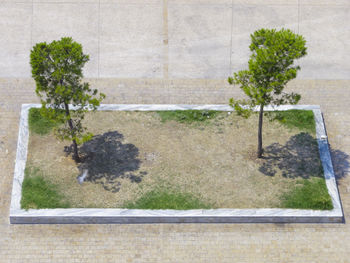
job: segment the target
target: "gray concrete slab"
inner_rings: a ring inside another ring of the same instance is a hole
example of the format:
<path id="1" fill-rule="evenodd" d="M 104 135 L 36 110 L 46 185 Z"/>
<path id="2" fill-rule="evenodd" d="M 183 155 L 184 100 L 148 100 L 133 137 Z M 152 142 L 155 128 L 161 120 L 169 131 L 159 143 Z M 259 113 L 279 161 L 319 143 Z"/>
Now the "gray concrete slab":
<path id="1" fill-rule="evenodd" d="M 346 6 L 333 5 L 325 7 L 321 6 L 305 5 L 300 10 L 299 26 L 300 34 L 304 36 L 307 42 L 308 51 L 308 55 L 302 59 L 300 64 L 302 69 L 299 74 L 299 78 L 318 79 L 316 78 L 331 79 L 337 79 L 348 78 L 350 70 L 350 47 L 349 43 L 350 39 L 350 26 L 349 22 L 350 16 L 350 5 Z"/>
<path id="2" fill-rule="evenodd" d="M 191 5 L 195 6 L 206 5 L 212 5 L 216 6 L 221 5 L 232 5 L 232 0 L 193 0 L 189 1 L 185 0 L 168 0 L 168 3 L 171 5 L 175 4 L 182 5 Z"/>
<path id="3" fill-rule="evenodd" d="M 31 46 L 31 40 L 32 5 L 23 3 L 15 4 L 5 3 L 1 3 L 0 8 L 0 77 L 6 76 L 11 77 L 24 76 L 29 77 L 30 75 L 29 54 Z"/>
<path id="4" fill-rule="evenodd" d="M 56 4 L 61 3 L 65 4 L 69 3 L 74 4 L 80 4 L 93 3 L 95 4 L 99 2 L 95 0 L 32 0 L 33 3 L 52 3 Z M 17 1 L 22 1 L 20 0 L 14 0 Z"/>
<path id="5" fill-rule="evenodd" d="M 121 5 L 123 4 L 132 5 L 143 5 L 141 6 L 150 5 L 160 5 L 162 4 L 162 0 L 99 0 L 100 3 L 103 4 L 117 3 Z"/>
<path id="6" fill-rule="evenodd" d="M 265 1 L 257 0 L 233 0 L 234 5 L 235 4 L 248 5 L 253 6 L 251 5 L 259 6 L 268 5 L 266 6 L 277 5 L 289 6 L 292 5 L 297 5 L 300 0 L 263 0 Z"/>
<path id="7" fill-rule="evenodd" d="M 93 3 L 49 2 L 38 2 L 33 4 L 33 15 L 32 38 L 32 46 L 36 43 L 45 41 L 50 42 L 65 36 L 71 37 L 76 41 L 82 44 L 84 53 L 89 54 L 90 60 L 84 68 L 84 74 L 87 76 L 98 77 L 98 58 L 99 48 L 98 25 L 99 21 L 98 12 L 99 4 Z"/>
<path id="8" fill-rule="evenodd" d="M 319 6 L 323 6 L 327 5 L 332 6 L 350 6 L 350 1 L 346 0 L 299 0 L 301 6 L 306 5 Z"/>
<path id="9" fill-rule="evenodd" d="M 238 4 L 233 6 L 233 17 L 232 40 L 231 67 L 231 72 L 236 72 L 240 70 L 248 68 L 248 60 L 251 53 L 249 49 L 249 46 L 251 42 L 250 35 L 255 31 L 261 28 L 275 28 L 279 29 L 284 28 L 288 28 L 296 32 L 298 31 L 298 6 L 296 1 L 290 1 L 288 5 L 272 5 L 264 4 L 254 5 Z"/>
<path id="10" fill-rule="evenodd" d="M 125 3 L 125 1 L 115 1 L 111 4 L 107 4 L 101 3 L 100 8 L 100 77 L 122 77 L 131 78 L 146 77 L 159 78 L 163 76 L 163 65 L 162 57 L 163 53 L 162 38 L 162 2 L 160 1 L 151 1 L 151 3 L 143 4 L 138 1 L 135 3 Z"/>
<path id="11" fill-rule="evenodd" d="M 189 4 L 180 4 L 175 1 L 169 1 L 169 78 L 226 78 L 230 72 L 230 66 L 231 32 L 231 17 L 232 13 L 231 4 L 228 0 L 222 4 Z"/>

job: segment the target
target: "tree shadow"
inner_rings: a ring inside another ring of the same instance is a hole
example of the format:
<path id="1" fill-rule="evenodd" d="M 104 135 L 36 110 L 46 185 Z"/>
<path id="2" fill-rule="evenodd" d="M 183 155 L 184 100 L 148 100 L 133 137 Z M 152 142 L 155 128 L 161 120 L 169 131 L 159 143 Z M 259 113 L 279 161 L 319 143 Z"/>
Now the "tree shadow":
<path id="1" fill-rule="evenodd" d="M 336 150 L 331 147 L 330 147 L 332 162 L 336 179 L 340 179 L 343 178 L 350 172 L 350 168 L 349 155 L 339 150 Z"/>
<path id="2" fill-rule="evenodd" d="M 319 153 L 317 140 L 307 133 L 303 132 L 293 136 L 283 145 L 275 143 L 265 147 L 264 152 L 263 162 L 258 170 L 267 176 L 274 176 L 278 173 L 287 178 L 297 178 L 297 177 L 306 179 L 312 177 L 322 177 L 323 173 L 322 162 L 321 164 Z"/>
<path id="3" fill-rule="evenodd" d="M 138 158 L 139 152 L 138 148 L 134 145 L 129 143 L 125 144 L 122 143 L 124 136 L 116 131 L 111 132 L 107 132 L 103 134 L 94 136 L 91 140 L 85 143 L 80 147 L 79 151 L 82 157 L 82 161 L 78 167 L 81 172 L 88 169 L 88 174 L 84 181 L 88 181 L 101 184 L 106 191 L 117 192 L 120 190 L 121 184 L 120 179 L 128 179 L 134 183 L 139 183 L 142 181 L 142 177 L 148 173 L 140 171 L 139 170 L 142 161 Z"/>

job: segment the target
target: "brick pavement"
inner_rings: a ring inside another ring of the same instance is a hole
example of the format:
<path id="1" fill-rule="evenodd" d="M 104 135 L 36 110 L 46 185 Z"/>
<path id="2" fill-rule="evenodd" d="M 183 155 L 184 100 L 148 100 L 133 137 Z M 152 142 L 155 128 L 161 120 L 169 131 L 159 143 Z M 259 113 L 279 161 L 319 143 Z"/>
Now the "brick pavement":
<path id="1" fill-rule="evenodd" d="M 350 262 L 350 224 L 173 224 L 117 225 L 10 225 L 8 218 L 18 127 L 20 103 L 37 102 L 34 92 L 34 83 L 27 79 L 0 79 L 0 259 L 0 263 L 16 262 L 182 262 Z M 230 95 L 240 96 L 238 89 L 227 85 L 224 80 L 171 80 L 167 81 L 159 79 L 90 79 L 91 84 L 107 94 L 107 103 L 226 103 Z M 303 97 L 301 104 L 320 104 L 324 113 L 338 179 L 346 220 L 350 214 L 350 182 L 349 175 L 350 135 L 349 80 L 327 81 L 298 80 L 291 83 L 289 88 L 300 92 Z"/>

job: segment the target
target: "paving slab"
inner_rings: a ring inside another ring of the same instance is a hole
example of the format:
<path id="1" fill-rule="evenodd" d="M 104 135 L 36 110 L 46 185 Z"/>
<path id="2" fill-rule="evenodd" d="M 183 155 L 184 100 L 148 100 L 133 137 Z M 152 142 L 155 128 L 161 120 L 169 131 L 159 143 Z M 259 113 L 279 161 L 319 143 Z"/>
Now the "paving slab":
<path id="1" fill-rule="evenodd" d="M 346 78 L 347 73 L 350 71 L 350 48 L 348 44 L 350 37 L 350 24 L 347 22 L 350 17 L 350 5 L 344 6 L 333 5 L 326 8 L 322 6 L 311 6 L 303 6 L 300 10 L 299 26 L 300 30 L 300 34 L 304 36 L 307 42 L 308 52 L 307 56 L 301 59 L 300 65 L 302 69 L 299 74 L 300 78 L 304 78 L 315 79 L 322 75 L 324 79 L 339 79 Z"/>
<path id="2" fill-rule="evenodd" d="M 162 38 L 163 26 L 161 1 L 148 3 L 144 5 L 139 2 L 133 4 L 122 1 L 116 1 L 112 3 L 101 3 L 100 8 L 100 65 L 100 77 L 114 77 L 135 78 L 140 77 L 159 78 L 163 76 L 163 64 L 162 57 L 163 53 Z"/>
<path id="3" fill-rule="evenodd" d="M 29 58 L 31 46 L 31 40 L 32 8 L 32 4 L 22 3 L 15 4 L 9 3 L 0 3 L 0 30 L 1 34 L 0 39 L 0 76 L 14 77 L 19 76 L 29 76 L 30 72 Z"/>
<path id="4" fill-rule="evenodd" d="M 212 4 L 191 4 L 177 3 L 177 1 L 169 1 L 169 30 L 169 78 L 226 78 L 230 73 L 230 61 L 229 59 L 231 47 L 231 31 L 232 9 L 231 4 L 224 3 Z"/>
<path id="5" fill-rule="evenodd" d="M 327 6 L 325 5 L 332 6 L 349 6 L 350 4 L 350 2 L 347 0 L 299 0 L 300 5 L 302 6 L 306 5 L 317 6 Z"/>
<path id="6" fill-rule="evenodd" d="M 249 48 L 251 41 L 250 35 L 255 31 L 261 28 L 275 28 L 279 29 L 284 28 L 288 28 L 297 33 L 298 31 L 298 4 L 294 1 L 290 1 L 289 5 L 275 5 L 261 4 L 257 5 L 247 4 L 233 4 L 232 25 L 232 40 L 231 63 L 231 72 L 235 72 L 248 68 L 248 62 L 251 52 Z"/>
<path id="7" fill-rule="evenodd" d="M 61 37 L 71 37 L 76 41 L 82 44 L 84 53 L 89 54 L 90 60 L 84 68 L 84 74 L 93 77 L 98 77 L 98 54 L 99 50 L 98 23 L 99 20 L 98 13 L 99 4 L 87 2 L 89 3 L 55 2 L 37 2 L 33 4 L 33 20 L 31 45 L 33 46 L 37 43 L 42 42 L 52 42 L 50 41 L 61 39 Z"/>

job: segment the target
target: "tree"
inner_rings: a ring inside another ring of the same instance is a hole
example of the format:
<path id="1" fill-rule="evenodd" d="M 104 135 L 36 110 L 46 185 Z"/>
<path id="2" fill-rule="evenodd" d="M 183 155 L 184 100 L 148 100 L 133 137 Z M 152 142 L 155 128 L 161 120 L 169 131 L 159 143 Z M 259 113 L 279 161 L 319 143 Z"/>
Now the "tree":
<path id="1" fill-rule="evenodd" d="M 73 41 L 72 38 L 65 37 L 58 41 L 54 41 L 48 44 L 45 42 L 36 44 L 31 51 L 30 62 L 32 69 L 32 75 L 36 83 L 36 92 L 40 99 L 42 104 L 41 113 L 51 119 L 65 124 L 56 129 L 55 133 L 59 139 L 71 140 L 73 144 L 73 158 L 76 162 L 80 162 L 80 158 L 78 152 L 78 145 L 92 138 L 92 134 L 86 131 L 82 124 L 85 113 L 89 110 L 96 110 L 105 95 L 101 93 L 98 95 L 98 90 L 90 88 L 88 83 L 82 83 L 83 74 L 82 69 L 85 63 L 89 61 L 89 56 L 84 54 L 81 45 Z M 71 103 L 75 109 L 69 108 Z"/>
<path id="2" fill-rule="evenodd" d="M 227 79 L 230 84 L 238 84 L 243 91 L 249 98 L 248 100 L 238 100 L 230 99 L 230 105 L 235 108 L 236 112 L 244 117 L 248 118 L 252 112 L 254 108 L 259 107 L 258 144 L 257 157 L 261 158 L 263 153 L 262 142 L 262 130 L 264 110 L 264 106 L 269 105 L 297 104 L 301 96 L 293 92 L 289 94 L 282 92 L 288 81 L 295 78 L 300 67 L 293 64 L 295 59 L 301 58 L 307 54 L 305 44 L 306 42 L 302 36 L 295 34 L 290 29 L 281 29 L 279 32 L 274 29 L 261 29 L 254 32 L 251 36 L 251 43 L 249 47 L 252 53 L 248 62 L 248 69 L 240 71 Z"/>

